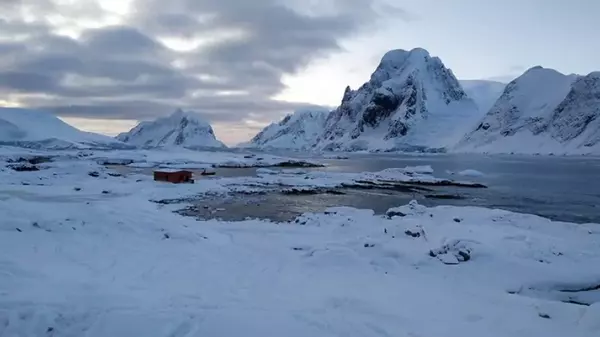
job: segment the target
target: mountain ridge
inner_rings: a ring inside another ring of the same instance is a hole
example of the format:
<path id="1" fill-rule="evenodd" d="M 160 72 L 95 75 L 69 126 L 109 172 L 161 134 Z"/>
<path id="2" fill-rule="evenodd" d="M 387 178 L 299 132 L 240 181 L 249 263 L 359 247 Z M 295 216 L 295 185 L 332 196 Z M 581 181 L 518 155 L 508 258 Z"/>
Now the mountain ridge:
<path id="1" fill-rule="evenodd" d="M 457 146 L 457 151 L 464 152 L 569 154 L 600 153 L 600 125 L 598 121 L 600 116 L 600 72 L 594 72 L 584 76 L 563 74 L 553 69 L 537 66 L 529 69 L 507 85 L 505 90 L 493 107 L 489 110 L 475 129 L 467 134 Z"/>
<path id="2" fill-rule="evenodd" d="M 323 131 L 326 119 L 330 111 L 325 108 L 312 107 L 298 110 L 291 114 L 286 115 L 282 120 L 273 123 L 266 127 L 250 140 L 244 147 L 271 148 L 285 149 L 306 150 L 311 148 L 319 134 Z"/>
<path id="3" fill-rule="evenodd" d="M 0 107 L 0 145 L 6 145 L 30 148 L 49 149 L 92 148 L 127 148 L 128 146 L 116 140 L 111 137 L 80 130 L 72 126 L 50 113 L 31 109 L 18 108 Z"/>

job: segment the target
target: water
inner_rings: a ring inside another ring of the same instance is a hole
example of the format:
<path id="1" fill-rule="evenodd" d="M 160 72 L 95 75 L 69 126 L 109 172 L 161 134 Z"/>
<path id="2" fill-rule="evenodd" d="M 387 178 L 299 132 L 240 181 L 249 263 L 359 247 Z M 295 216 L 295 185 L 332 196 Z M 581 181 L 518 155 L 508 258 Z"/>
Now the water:
<path id="1" fill-rule="evenodd" d="M 438 205 L 479 206 L 504 209 L 518 212 L 536 214 L 556 220 L 584 223 L 589 222 L 600 223 L 600 162 L 599 158 L 575 157 L 496 156 L 474 155 L 408 155 L 370 154 L 366 155 L 353 155 L 347 160 L 330 159 L 325 161 L 329 167 L 313 169 L 337 172 L 379 171 L 386 168 L 422 165 L 431 165 L 438 177 L 479 182 L 488 185 L 488 189 L 435 188 L 435 193 L 458 194 L 464 198 L 459 200 L 447 200 L 427 199 L 422 195 L 389 191 L 368 190 L 364 191 L 345 191 L 345 195 L 283 195 L 279 194 L 236 197 L 226 200 L 208 200 L 200 201 L 196 210 L 188 214 L 205 218 L 217 217 L 227 220 L 238 220 L 247 217 L 269 218 L 280 221 L 289 220 L 301 213 L 322 211 L 330 206 L 347 206 L 373 209 L 379 214 L 391 207 L 401 205 L 416 197 L 420 203 L 430 206 Z M 472 168 L 485 174 L 481 177 L 461 177 L 450 173 Z M 243 174 L 254 174 L 248 171 Z M 222 208 L 226 210 L 215 211 Z"/>

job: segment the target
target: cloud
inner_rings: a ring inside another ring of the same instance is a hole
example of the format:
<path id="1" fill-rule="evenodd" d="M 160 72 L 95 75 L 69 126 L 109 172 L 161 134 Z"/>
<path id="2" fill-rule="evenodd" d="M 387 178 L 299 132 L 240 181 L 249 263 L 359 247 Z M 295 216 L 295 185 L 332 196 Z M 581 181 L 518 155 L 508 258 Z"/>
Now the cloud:
<path id="1" fill-rule="evenodd" d="M 49 0 L 0 0 L 3 7 L 11 10 L 0 13 L 0 93 L 26 106 L 48 109 L 62 116 L 116 119 L 149 119 L 164 115 L 179 107 L 197 110 L 212 122 L 244 123 L 249 120 L 265 123 L 306 104 L 277 101 L 271 98 L 285 88 L 281 76 L 298 72 L 314 60 L 341 49 L 339 42 L 369 28 L 382 16 L 383 0 L 334 0 L 314 2 L 295 0 L 173 0 L 166 3 L 162 0 L 132 0 L 129 13 L 119 16 L 102 6 L 100 1 L 85 0 L 68 3 Z M 195 47 L 184 51 L 167 47 L 172 40 Z M 401 17 L 401 9 L 388 7 L 389 11 Z"/>

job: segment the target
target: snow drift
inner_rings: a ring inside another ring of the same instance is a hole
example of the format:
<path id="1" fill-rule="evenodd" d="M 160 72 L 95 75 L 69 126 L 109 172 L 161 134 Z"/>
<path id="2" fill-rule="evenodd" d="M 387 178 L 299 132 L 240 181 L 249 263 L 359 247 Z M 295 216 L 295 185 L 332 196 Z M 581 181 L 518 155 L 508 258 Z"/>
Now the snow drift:
<path id="1" fill-rule="evenodd" d="M 150 121 L 142 122 L 128 132 L 118 135 L 117 139 L 123 142 L 137 146 L 144 147 L 178 146 L 183 147 L 191 147 L 224 148 L 224 144 L 216 139 L 214 132 L 210 124 L 204 120 L 201 116 L 193 112 L 187 112 L 179 109 L 169 116 Z"/>
<path id="2" fill-rule="evenodd" d="M 52 114 L 28 109 L 0 107 L 0 145 L 6 145 L 33 148 L 58 149 L 73 148 L 126 148 L 126 145 L 110 137 L 82 131 L 64 122 Z"/>

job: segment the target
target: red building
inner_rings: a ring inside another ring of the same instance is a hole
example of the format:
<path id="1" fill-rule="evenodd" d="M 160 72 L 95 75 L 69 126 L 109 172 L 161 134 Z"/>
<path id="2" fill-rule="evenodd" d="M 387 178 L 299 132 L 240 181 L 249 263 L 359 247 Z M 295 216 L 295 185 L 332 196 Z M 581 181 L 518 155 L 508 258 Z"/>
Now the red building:
<path id="1" fill-rule="evenodd" d="M 192 172 L 185 170 L 178 170 L 163 169 L 159 170 L 154 170 L 154 181 L 162 181 L 174 183 L 193 183 L 194 181 L 192 178 Z"/>

